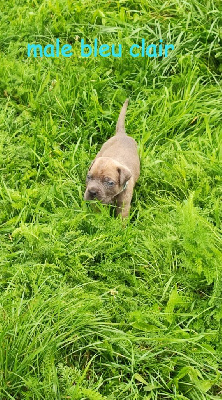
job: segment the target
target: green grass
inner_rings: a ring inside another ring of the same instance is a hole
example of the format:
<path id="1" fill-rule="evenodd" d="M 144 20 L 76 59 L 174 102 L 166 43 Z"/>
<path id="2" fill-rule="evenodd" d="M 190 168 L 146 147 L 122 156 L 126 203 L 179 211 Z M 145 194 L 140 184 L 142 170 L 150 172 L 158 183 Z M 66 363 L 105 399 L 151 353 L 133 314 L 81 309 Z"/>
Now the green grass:
<path id="1" fill-rule="evenodd" d="M 222 8 L 220 0 L 126 1 L 71 1 L 9 0 L 0 4 L 0 150 L 0 400 L 51 400 L 55 399 L 90 400 L 163 400 L 168 399 L 185 400 L 222 399 L 222 329 L 222 241 L 221 236 L 222 200 L 222 87 L 221 83 L 222 61 Z M 100 206 L 100 213 L 95 213 L 83 200 L 87 168 L 104 141 L 113 135 L 120 107 L 128 96 L 130 100 L 126 121 L 127 132 L 138 141 L 141 160 L 141 176 L 135 188 L 130 217 L 125 225 L 111 216 L 109 207 Z M 55 43 L 56 38 L 73 45 L 74 55 L 69 59 L 27 58 L 27 43 Z M 175 45 L 175 50 L 165 59 L 131 58 L 127 52 L 132 43 L 140 43 L 143 37 L 148 44 L 158 43 L 160 38 Z M 124 49 L 122 58 L 80 58 L 80 37 L 91 43 L 96 36 L 99 43 L 121 43 Z"/>

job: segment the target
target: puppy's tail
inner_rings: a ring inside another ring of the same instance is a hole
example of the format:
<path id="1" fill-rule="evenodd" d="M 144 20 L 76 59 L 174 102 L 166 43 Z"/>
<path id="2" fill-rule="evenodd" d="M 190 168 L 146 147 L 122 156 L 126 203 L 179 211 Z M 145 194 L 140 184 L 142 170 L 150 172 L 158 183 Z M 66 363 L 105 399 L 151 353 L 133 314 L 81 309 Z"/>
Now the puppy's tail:
<path id="1" fill-rule="evenodd" d="M 126 134 L 125 129 L 125 117 L 127 108 L 129 101 L 129 99 L 125 99 L 127 100 L 125 101 L 120 112 L 116 127 L 116 135 L 122 134 Z"/>

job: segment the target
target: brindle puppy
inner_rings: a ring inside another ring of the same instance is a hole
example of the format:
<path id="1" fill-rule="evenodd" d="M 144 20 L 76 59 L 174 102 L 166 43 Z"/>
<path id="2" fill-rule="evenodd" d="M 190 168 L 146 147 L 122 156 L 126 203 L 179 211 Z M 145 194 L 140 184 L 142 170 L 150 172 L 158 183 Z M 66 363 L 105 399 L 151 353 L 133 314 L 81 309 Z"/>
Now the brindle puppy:
<path id="1" fill-rule="evenodd" d="M 97 199 L 106 204 L 115 204 L 117 207 L 117 214 L 121 214 L 122 217 L 127 217 L 129 213 L 131 200 L 133 193 L 133 189 L 140 173 L 140 163 L 137 151 L 137 145 L 134 139 L 128 136 L 125 131 L 125 117 L 128 104 L 128 98 L 121 109 L 116 128 L 116 134 L 104 143 L 101 149 L 90 166 L 87 176 L 86 182 L 87 186 L 84 196 L 84 200 L 92 200 Z"/>

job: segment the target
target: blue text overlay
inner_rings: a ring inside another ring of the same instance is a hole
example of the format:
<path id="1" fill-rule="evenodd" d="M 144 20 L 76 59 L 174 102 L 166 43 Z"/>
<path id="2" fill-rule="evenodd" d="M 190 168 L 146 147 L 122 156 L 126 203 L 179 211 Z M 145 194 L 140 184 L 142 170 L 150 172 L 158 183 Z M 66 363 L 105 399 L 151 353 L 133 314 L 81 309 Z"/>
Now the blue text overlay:
<path id="1" fill-rule="evenodd" d="M 97 39 L 94 39 L 94 43 L 92 44 L 85 43 L 85 39 L 81 39 L 81 44 L 80 53 L 81 57 L 87 58 L 92 57 L 113 57 L 118 58 L 122 57 L 123 53 L 123 48 L 122 44 L 103 44 L 99 45 Z M 134 44 L 127 50 L 132 58 L 143 57 L 155 58 L 158 57 L 168 57 L 169 51 L 174 49 L 174 44 L 164 44 L 162 39 L 160 39 L 158 44 L 153 44 L 146 45 L 145 39 L 141 39 L 140 44 Z M 73 53 L 72 45 L 68 44 L 61 45 L 58 37 L 56 40 L 56 44 L 48 44 L 44 46 L 40 44 L 27 44 L 27 54 L 30 58 L 32 54 L 35 58 L 38 57 L 66 57 L 71 57 Z"/>

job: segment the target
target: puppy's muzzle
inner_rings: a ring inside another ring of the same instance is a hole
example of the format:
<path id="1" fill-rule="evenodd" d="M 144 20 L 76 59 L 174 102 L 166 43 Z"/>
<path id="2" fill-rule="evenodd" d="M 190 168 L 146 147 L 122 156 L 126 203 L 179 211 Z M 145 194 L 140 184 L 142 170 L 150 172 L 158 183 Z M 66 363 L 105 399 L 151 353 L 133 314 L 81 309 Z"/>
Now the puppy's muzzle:
<path id="1" fill-rule="evenodd" d="M 100 194 L 99 189 L 98 191 L 96 187 L 89 187 L 91 188 L 87 188 L 85 192 L 84 199 L 87 200 L 91 200 L 98 199 L 100 198 Z"/>
<path id="2" fill-rule="evenodd" d="M 98 191 L 94 189 L 89 189 L 91 190 L 88 190 L 89 197 L 93 199 L 96 198 L 96 197 L 98 193 Z"/>

